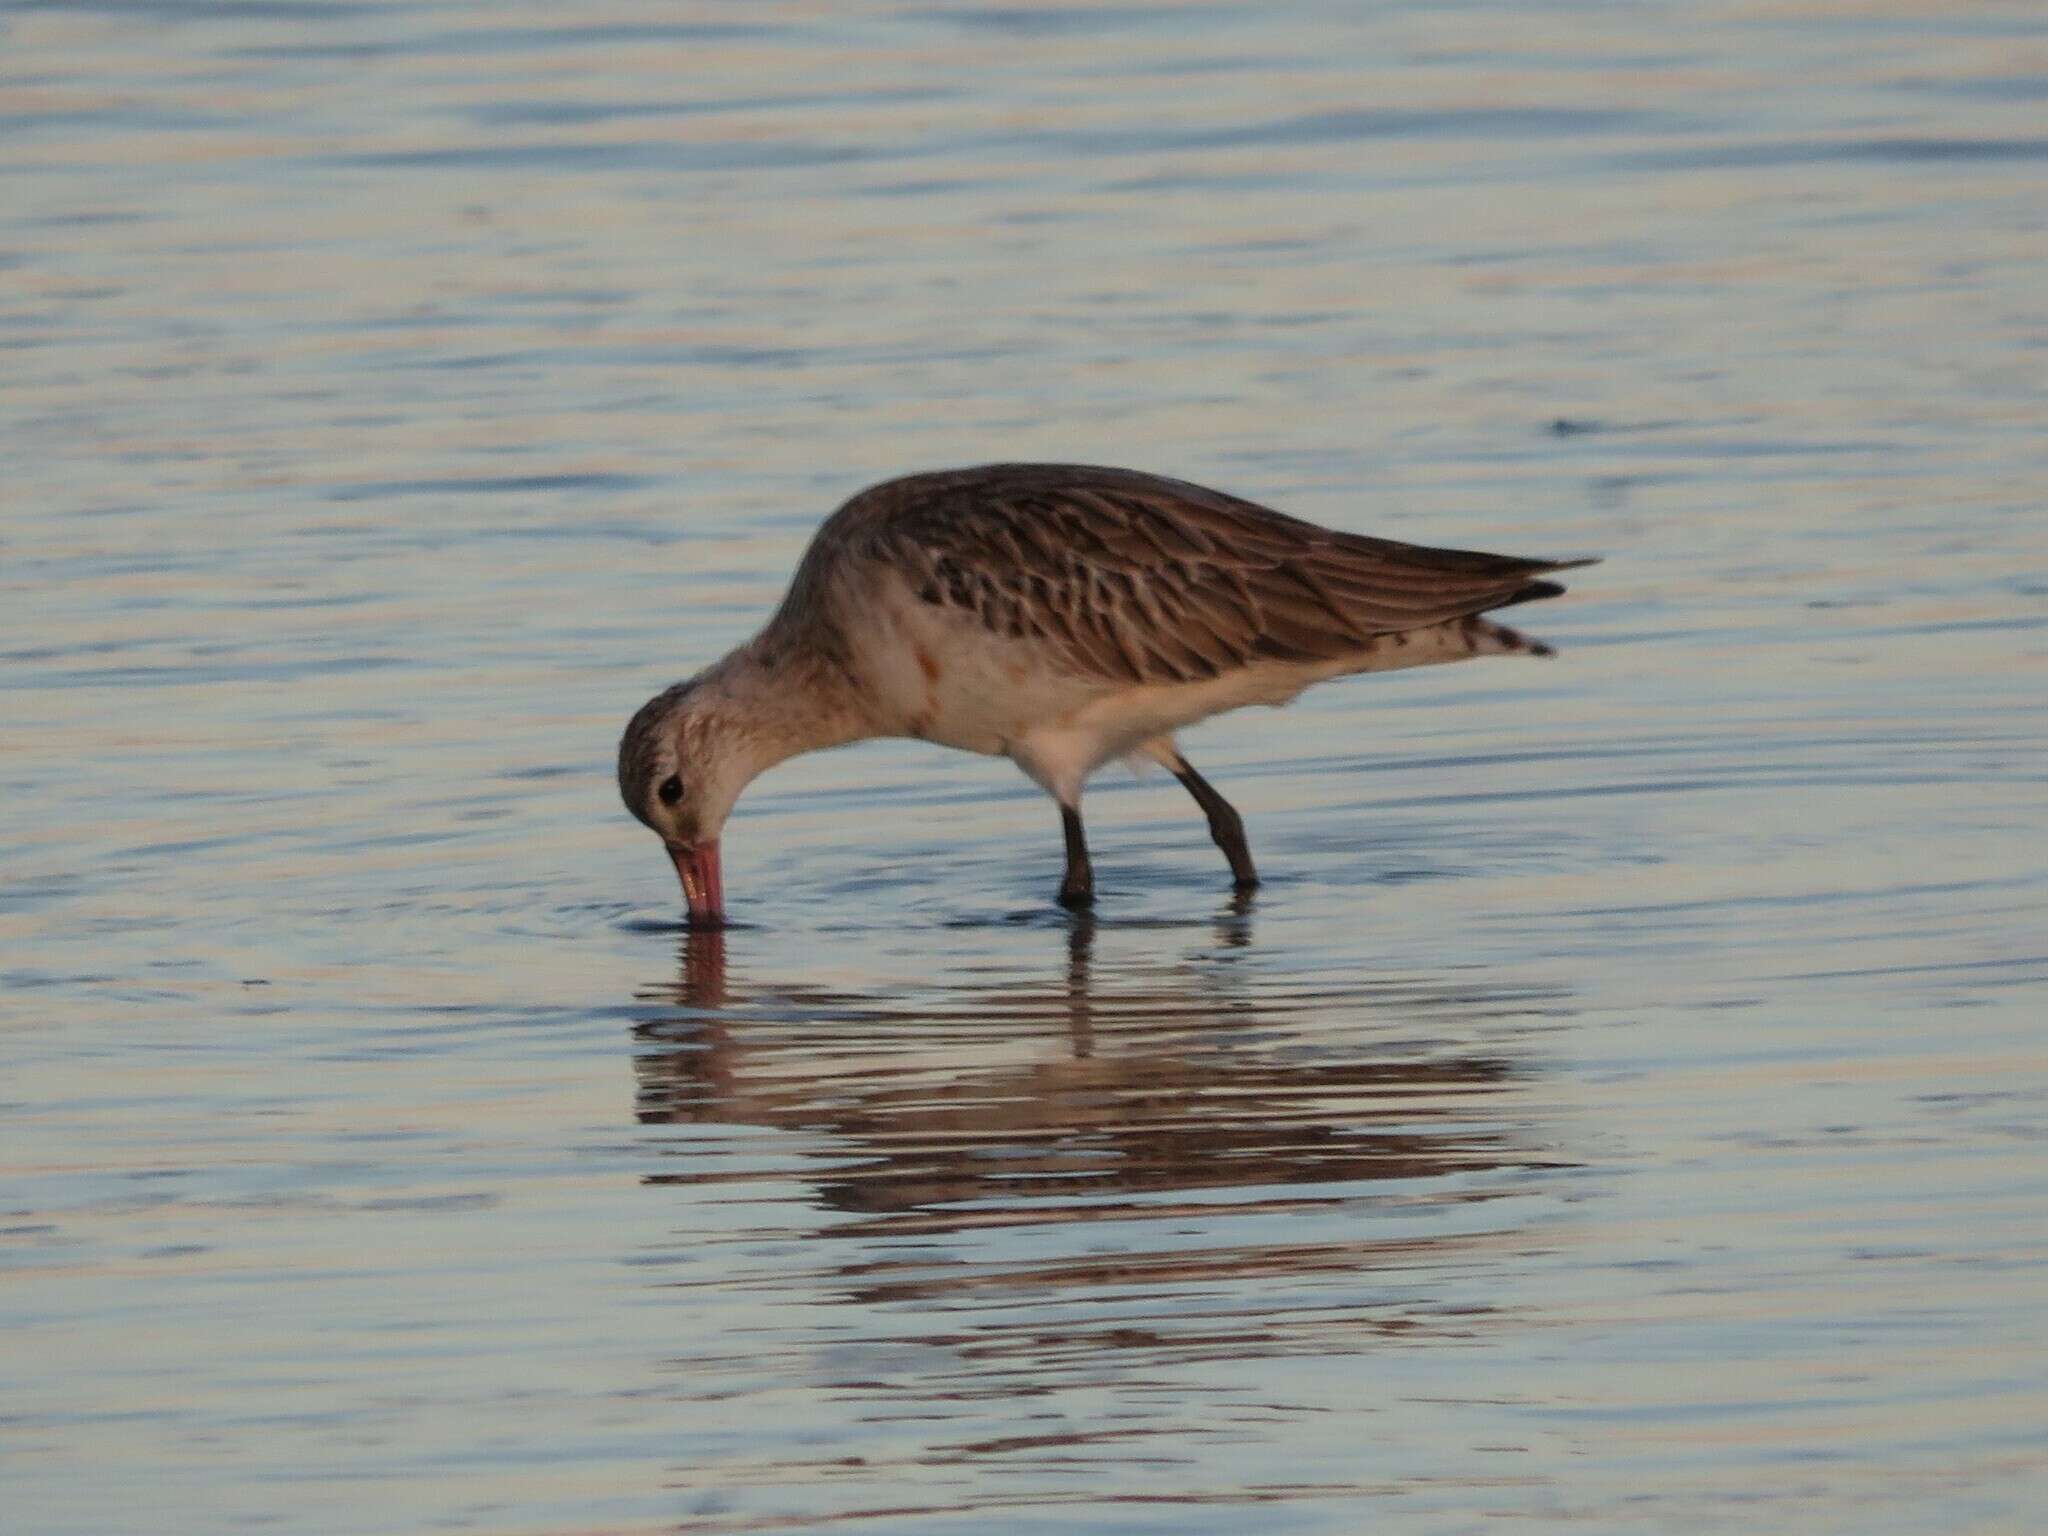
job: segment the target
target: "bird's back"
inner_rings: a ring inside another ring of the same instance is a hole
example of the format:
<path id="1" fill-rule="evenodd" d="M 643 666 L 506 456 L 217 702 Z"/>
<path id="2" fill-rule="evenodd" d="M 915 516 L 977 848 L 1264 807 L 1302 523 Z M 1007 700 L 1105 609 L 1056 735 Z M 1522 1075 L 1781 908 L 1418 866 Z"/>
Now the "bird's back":
<path id="1" fill-rule="evenodd" d="M 1119 683 L 1197 682 L 1261 662 L 1322 664 L 1373 651 L 1379 638 L 1422 630 L 1563 591 L 1544 574 L 1586 562 L 1533 559 L 1423 546 L 1327 529 L 1207 487 L 1132 470 L 1080 465 L 1013 463 L 922 473 L 880 483 L 852 497 L 823 524 L 801 563 L 777 622 L 823 627 L 834 592 L 860 591 L 859 573 L 899 577 L 924 604 L 972 619 L 991 634 L 1033 643 L 1079 674 Z"/>

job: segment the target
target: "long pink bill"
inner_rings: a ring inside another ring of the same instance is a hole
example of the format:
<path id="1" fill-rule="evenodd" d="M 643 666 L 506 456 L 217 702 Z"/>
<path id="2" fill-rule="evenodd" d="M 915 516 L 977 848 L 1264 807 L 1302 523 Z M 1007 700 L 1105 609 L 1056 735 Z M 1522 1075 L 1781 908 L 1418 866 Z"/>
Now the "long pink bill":
<path id="1" fill-rule="evenodd" d="M 688 909 L 690 927 L 694 929 L 722 928 L 725 923 L 719 843 L 711 841 L 687 848 L 669 845 L 669 852 L 680 879 Z"/>

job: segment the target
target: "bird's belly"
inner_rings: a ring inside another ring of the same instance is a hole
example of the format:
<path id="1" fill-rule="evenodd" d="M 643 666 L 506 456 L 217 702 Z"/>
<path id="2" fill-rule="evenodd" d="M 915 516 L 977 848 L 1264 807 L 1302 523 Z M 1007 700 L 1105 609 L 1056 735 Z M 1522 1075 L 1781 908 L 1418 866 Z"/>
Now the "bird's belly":
<path id="1" fill-rule="evenodd" d="M 987 755 L 1006 755 L 1017 738 L 1049 722 L 1071 717 L 1104 695 L 1105 685 L 1074 676 L 1031 643 L 994 634 L 979 624 L 921 603 L 906 591 L 889 596 L 856 651 L 856 663 L 879 720 L 889 732 Z"/>
<path id="2" fill-rule="evenodd" d="M 1072 803 L 1086 779 L 1106 762 L 1136 755 L 1153 743 L 1167 742 L 1181 728 L 1224 711 L 1256 703 L 1283 703 L 1302 688 L 1302 680 L 1277 668 L 1254 665 L 1202 682 L 1126 686 L 1110 689 L 1064 715 L 1043 720 L 1019 735 L 1007 752 L 1024 771 L 1063 803 Z"/>

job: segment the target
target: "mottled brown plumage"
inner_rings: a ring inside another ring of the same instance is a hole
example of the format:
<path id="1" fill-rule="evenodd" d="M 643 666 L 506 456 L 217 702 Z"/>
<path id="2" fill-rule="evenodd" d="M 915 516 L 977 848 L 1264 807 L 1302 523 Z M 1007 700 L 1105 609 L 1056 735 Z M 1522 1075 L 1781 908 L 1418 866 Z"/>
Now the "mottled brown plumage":
<path id="1" fill-rule="evenodd" d="M 1530 559 L 1422 546 L 1330 530 L 1195 484 L 1127 470 L 1075 465 L 1000 464 L 892 479 L 853 496 L 818 529 L 778 610 L 755 639 L 640 709 L 620 743 L 619 786 L 630 810 L 665 838 L 698 922 L 721 919 L 718 831 L 747 781 L 794 754 L 875 737 L 908 736 L 1011 759 L 1060 803 L 1068 857 L 1062 901 L 1091 900 L 1092 877 L 1078 809 L 1083 783 L 1107 760 L 1142 753 L 1169 767 L 1200 805 L 1241 889 L 1258 881 L 1235 810 L 1179 754 L 1175 730 L 1246 704 L 1283 705 L 1313 683 L 1341 675 L 1506 654 L 1549 655 L 1549 649 L 1479 615 L 1563 591 L 1545 575 L 1590 561 Z"/>
<path id="2" fill-rule="evenodd" d="M 1128 470 L 1074 465 L 1002 464 L 916 475 L 879 484 L 852 498 L 822 526 L 803 562 L 791 597 L 813 587 L 818 570 L 853 557 L 895 567 L 925 603 L 971 615 L 992 633 L 1051 645 L 1078 673 L 1120 683 L 1168 683 L 1207 680 L 1257 660 L 1325 661 L 1356 652 L 1376 636 L 1411 631 L 1562 592 L 1540 575 L 1592 562 L 1528 559 L 1422 546 L 1330 530 L 1196 484 Z"/>

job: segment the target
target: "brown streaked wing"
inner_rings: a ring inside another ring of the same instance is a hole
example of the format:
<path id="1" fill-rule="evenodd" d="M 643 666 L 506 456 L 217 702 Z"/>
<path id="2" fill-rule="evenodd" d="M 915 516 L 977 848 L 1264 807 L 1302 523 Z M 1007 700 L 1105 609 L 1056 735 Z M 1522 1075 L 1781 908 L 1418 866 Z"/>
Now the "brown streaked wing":
<path id="1" fill-rule="evenodd" d="M 822 529 L 804 565 L 853 554 L 882 560 L 899 570 L 922 600 L 976 617 L 993 632 L 1050 643 L 1076 671 L 1115 682 L 1197 682 L 1260 658 L 1306 661 L 1336 659 L 1361 651 L 1373 636 L 1437 624 L 1562 591 L 1542 574 L 1592 562 L 1530 559 L 1420 546 L 1327 529 L 1197 485 L 1133 471 L 1085 466 L 1014 464 L 918 475 L 878 485 L 853 498 Z"/>

